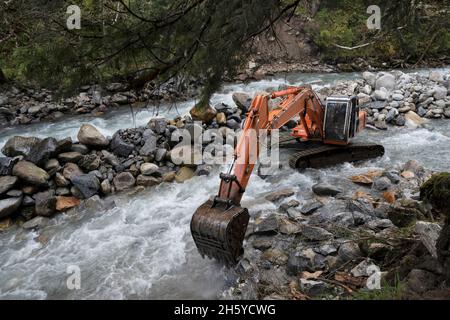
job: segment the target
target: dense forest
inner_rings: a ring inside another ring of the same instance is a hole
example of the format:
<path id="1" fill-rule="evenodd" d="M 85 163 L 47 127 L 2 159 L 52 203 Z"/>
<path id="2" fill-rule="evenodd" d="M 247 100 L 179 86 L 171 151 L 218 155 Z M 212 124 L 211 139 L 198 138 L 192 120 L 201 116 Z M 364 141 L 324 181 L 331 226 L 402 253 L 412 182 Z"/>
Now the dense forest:
<path id="1" fill-rule="evenodd" d="M 140 1 L 128 0 L 76 1 L 19 0 L 0 2 L 0 82 L 9 79 L 67 90 L 72 90 L 84 83 L 100 83 L 115 78 L 130 80 L 136 89 L 150 81 L 160 84 L 174 78 L 180 83 L 193 78 L 202 80 L 204 84 L 202 98 L 199 105 L 205 105 L 224 79 L 231 77 L 242 67 L 254 50 L 254 38 L 259 37 L 277 37 L 274 26 L 280 20 L 288 20 L 295 16 L 301 21 L 300 30 L 310 38 L 318 49 L 321 61 L 334 62 L 338 60 L 370 57 L 382 61 L 397 59 L 414 64 L 425 59 L 448 56 L 450 44 L 449 9 L 442 1 L 413 1 L 409 0 L 393 1 L 380 0 L 375 2 L 381 9 L 381 29 L 369 30 L 365 24 L 369 16 L 366 9 L 374 1 L 360 0 L 353 1 L 255 0 L 232 0 L 228 1 L 200 0 Z M 69 5 L 78 5 L 81 10 L 81 28 L 69 30 L 66 23 L 70 16 Z"/>

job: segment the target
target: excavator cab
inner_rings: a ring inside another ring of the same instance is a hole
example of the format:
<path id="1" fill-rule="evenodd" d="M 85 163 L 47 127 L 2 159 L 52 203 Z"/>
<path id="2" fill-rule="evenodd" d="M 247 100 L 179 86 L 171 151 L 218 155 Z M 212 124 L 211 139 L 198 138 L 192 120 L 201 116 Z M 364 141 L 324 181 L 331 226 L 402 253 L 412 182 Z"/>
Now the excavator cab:
<path id="1" fill-rule="evenodd" d="M 354 137 L 356 133 L 360 130 L 361 125 L 365 126 L 365 116 L 360 110 L 357 97 L 353 96 L 352 97 L 342 96 L 331 96 L 326 99 L 325 113 L 323 125 L 324 137 L 325 142 L 330 144 L 347 145 L 350 139 Z M 363 125 L 359 122 L 364 122 Z"/>

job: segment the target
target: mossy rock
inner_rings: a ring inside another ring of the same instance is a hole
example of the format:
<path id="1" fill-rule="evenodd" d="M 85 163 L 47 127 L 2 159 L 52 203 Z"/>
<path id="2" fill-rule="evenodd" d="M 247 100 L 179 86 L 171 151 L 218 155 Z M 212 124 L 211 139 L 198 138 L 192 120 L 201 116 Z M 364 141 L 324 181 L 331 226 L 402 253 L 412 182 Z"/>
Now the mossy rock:
<path id="1" fill-rule="evenodd" d="M 450 196 L 450 172 L 442 172 L 444 173 L 435 174 L 420 187 L 420 198 L 424 201 L 430 203 L 436 210 L 440 211 L 448 216 L 450 215 L 450 207 L 448 203 Z"/>

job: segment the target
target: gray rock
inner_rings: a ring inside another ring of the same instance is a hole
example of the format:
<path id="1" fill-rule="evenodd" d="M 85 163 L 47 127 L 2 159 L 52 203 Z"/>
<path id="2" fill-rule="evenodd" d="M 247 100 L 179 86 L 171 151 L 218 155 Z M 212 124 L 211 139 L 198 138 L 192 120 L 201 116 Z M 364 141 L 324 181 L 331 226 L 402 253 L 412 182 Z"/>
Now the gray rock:
<path id="1" fill-rule="evenodd" d="M 389 178 L 387 177 L 381 177 L 374 180 L 373 187 L 375 190 L 382 191 L 386 190 L 391 186 L 391 182 Z"/>
<path id="2" fill-rule="evenodd" d="M 151 134 L 145 139 L 145 143 L 140 150 L 139 153 L 142 156 L 147 156 L 154 155 L 157 149 L 157 141 L 158 139 L 156 135 L 152 134 Z"/>
<path id="3" fill-rule="evenodd" d="M 155 154 L 155 160 L 159 162 L 164 160 L 167 154 L 167 150 L 164 148 L 158 148 Z"/>
<path id="4" fill-rule="evenodd" d="M 302 206 L 300 210 L 302 214 L 307 215 L 309 215 L 313 213 L 318 209 L 324 206 L 323 205 L 323 204 L 317 201 L 309 201 L 309 202 Z"/>
<path id="5" fill-rule="evenodd" d="M 147 125 L 152 131 L 157 133 L 158 134 L 164 134 L 166 130 L 167 126 L 167 119 L 163 117 L 158 117 L 150 120 Z"/>
<path id="6" fill-rule="evenodd" d="M 396 101 L 400 101 L 404 100 L 405 97 L 401 94 L 397 93 L 395 93 L 392 95 L 392 99 Z"/>
<path id="7" fill-rule="evenodd" d="M 373 270 L 379 270 L 379 267 L 377 266 L 368 259 L 364 260 L 352 269 L 351 269 L 350 273 L 355 277 L 368 277 L 372 275 L 373 274 Z"/>
<path id="8" fill-rule="evenodd" d="M 140 165 L 140 170 L 143 175 L 149 176 L 153 175 L 159 171 L 159 167 L 155 164 L 151 163 L 144 163 Z"/>
<path id="9" fill-rule="evenodd" d="M 148 187 L 158 185 L 162 182 L 162 178 L 160 178 L 152 176 L 139 175 L 136 180 L 136 185 L 141 186 Z"/>
<path id="10" fill-rule="evenodd" d="M 251 104 L 252 98 L 248 95 L 245 93 L 239 92 L 235 92 L 234 94 L 233 92 L 232 98 L 237 107 L 245 112 L 248 110 Z"/>
<path id="11" fill-rule="evenodd" d="M 318 183 L 312 186 L 312 191 L 316 194 L 322 196 L 335 196 L 340 193 L 343 192 L 342 189 L 338 188 L 327 183 Z"/>
<path id="12" fill-rule="evenodd" d="M 102 150 L 101 152 L 105 162 L 115 167 L 116 165 L 117 167 L 120 163 L 119 160 L 115 155 L 111 153 L 106 150 Z"/>
<path id="13" fill-rule="evenodd" d="M 36 217 L 26 222 L 22 225 L 23 228 L 29 230 L 27 229 L 32 229 L 41 228 L 47 226 L 49 223 L 50 219 L 43 216 L 38 216 L 40 217 Z"/>
<path id="14" fill-rule="evenodd" d="M 422 221 L 417 221 L 415 227 L 415 232 L 419 235 L 422 242 L 427 249 L 434 258 L 437 258 L 436 243 L 438 239 L 442 229 L 438 223 L 434 223 Z"/>
<path id="15" fill-rule="evenodd" d="M 272 215 L 263 220 L 258 224 L 255 227 L 253 234 L 273 234 L 278 232 L 278 221 L 276 217 Z"/>
<path id="16" fill-rule="evenodd" d="M 429 76 L 429 80 L 436 82 L 443 82 L 444 80 L 442 73 L 438 72 L 440 71 L 436 71 L 432 70 L 434 71 L 430 71 Z"/>
<path id="17" fill-rule="evenodd" d="M 132 174 L 128 172 L 123 172 L 119 174 L 112 180 L 117 191 L 122 191 L 134 187 L 136 183 L 136 180 Z"/>
<path id="18" fill-rule="evenodd" d="M 301 235 L 309 240 L 314 241 L 320 241 L 327 240 L 333 238 L 333 234 L 322 228 L 307 225 L 303 225 L 301 232 Z"/>
<path id="19" fill-rule="evenodd" d="M 0 176 L 0 195 L 1 195 L 7 192 L 13 188 L 16 184 L 18 182 L 18 178 L 13 176 Z"/>
<path id="20" fill-rule="evenodd" d="M 445 99 L 446 97 L 448 92 L 447 88 L 446 88 L 442 86 L 436 86 L 434 89 L 434 93 L 433 97 L 437 100 Z"/>
<path id="21" fill-rule="evenodd" d="M 22 202 L 22 197 L 17 197 L 19 198 L 8 198 L 0 200 L 0 219 L 7 217 L 16 212 L 20 206 Z"/>
<path id="22" fill-rule="evenodd" d="M 36 214 L 40 216 L 49 217 L 53 215 L 56 211 L 57 198 L 56 198 L 52 192 L 50 192 L 46 191 L 46 192 L 37 193 L 34 197 L 35 201 L 35 210 Z"/>
<path id="23" fill-rule="evenodd" d="M 281 204 L 280 208 L 282 211 L 286 211 L 290 208 L 292 208 L 296 207 L 300 205 L 300 202 L 294 199 L 292 199 L 287 202 Z"/>
<path id="24" fill-rule="evenodd" d="M 89 153 L 89 148 L 86 146 L 82 144 L 73 144 L 71 148 L 71 150 L 65 151 L 64 152 L 72 151 L 73 152 L 77 152 L 83 155 Z"/>
<path id="25" fill-rule="evenodd" d="M 14 166 L 19 160 L 18 158 L 2 157 L 0 157 L 0 175 L 11 175 Z"/>
<path id="26" fill-rule="evenodd" d="M 319 247 L 315 248 L 314 247 L 314 251 L 324 256 L 325 256 L 329 255 L 334 254 L 337 252 L 337 248 L 334 245 L 330 244 L 326 244 Z"/>
<path id="27" fill-rule="evenodd" d="M 414 292 L 419 293 L 423 293 L 430 290 L 435 288 L 437 284 L 437 280 L 435 275 L 431 272 L 425 270 L 417 269 L 413 269 L 408 275 L 406 279 L 406 284 L 408 288 Z"/>
<path id="28" fill-rule="evenodd" d="M 375 74 L 371 72 L 365 71 L 362 76 L 363 76 L 363 78 L 371 87 L 375 87 L 376 83 L 376 76 Z"/>
<path id="29" fill-rule="evenodd" d="M 236 120 L 232 119 L 229 119 L 231 120 L 227 120 L 226 125 L 229 128 L 233 130 L 236 130 L 240 129 L 240 122 L 239 124 Z"/>
<path id="30" fill-rule="evenodd" d="M 78 161 L 78 165 L 82 168 L 86 169 L 87 171 L 91 171 L 96 170 L 100 167 L 101 161 L 100 157 L 95 154 L 88 154 L 90 155 L 85 155 L 81 157 L 82 158 Z"/>
<path id="31" fill-rule="evenodd" d="M 80 153 L 76 152 L 65 152 L 67 153 L 62 153 L 58 155 L 59 160 L 60 160 L 64 163 L 70 162 L 71 163 L 76 163 L 84 156 Z"/>
<path id="32" fill-rule="evenodd" d="M 388 99 L 388 93 L 386 91 L 382 90 L 375 90 L 374 95 L 374 99 L 380 101 L 384 101 Z"/>
<path id="33" fill-rule="evenodd" d="M 135 147 L 134 144 L 124 141 L 118 133 L 115 133 L 113 137 L 111 142 L 110 147 L 113 153 L 122 157 L 128 157 L 133 151 Z"/>
<path id="34" fill-rule="evenodd" d="M 102 181 L 101 186 L 101 190 L 103 194 L 108 194 L 112 192 L 112 187 L 110 181 L 108 179 L 104 179 L 106 180 Z"/>
<path id="35" fill-rule="evenodd" d="M 22 180 L 36 186 L 47 186 L 49 178 L 50 178 L 46 171 L 38 167 L 34 164 L 30 162 L 26 161 L 20 161 L 13 167 L 13 175 L 17 176 Z"/>
<path id="36" fill-rule="evenodd" d="M 360 250 L 357 244 L 353 242 L 345 242 L 339 247 L 338 254 L 338 259 L 343 263 L 360 258 L 362 255 Z"/>
<path id="37" fill-rule="evenodd" d="M 383 174 L 390 180 L 391 183 L 398 184 L 400 181 L 400 177 L 398 173 L 399 172 L 393 171 L 387 171 Z"/>
<path id="38" fill-rule="evenodd" d="M 291 188 L 287 188 L 287 189 L 278 190 L 270 193 L 265 196 L 265 199 L 272 202 L 275 202 L 290 196 L 294 195 L 295 191 Z"/>
<path id="39" fill-rule="evenodd" d="M 8 140 L 2 149 L 3 154 L 9 157 L 13 157 L 21 155 L 27 156 L 33 147 L 41 141 L 39 138 L 34 137 L 30 137 L 14 136 Z"/>
<path id="40" fill-rule="evenodd" d="M 97 194 L 100 188 L 100 183 L 97 177 L 93 175 L 89 174 L 82 174 L 80 175 L 72 176 L 71 181 L 76 188 L 80 195 L 85 199 L 89 198 Z"/>
<path id="41" fill-rule="evenodd" d="M 376 121 L 375 122 L 375 127 L 381 130 L 387 130 L 387 127 L 386 120 L 378 120 Z"/>
<path id="42" fill-rule="evenodd" d="M 42 140 L 33 146 L 30 151 L 26 157 L 26 161 L 27 160 L 39 166 L 43 166 L 49 159 L 55 156 L 58 148 L 58 143 L 56 139 L 52 138 L 47 138 Z"/>
<path id="43" fill-rule="evenodd" d="M 325 294 L 330 289 L 328 285 L 322 281 L 311 280 L 303 279 L 305 278 L 300 278 L 299 282 L 300 286 L 300 289 L 304 292 L 309 296 L 314 297 L 316 296 Z"/>
<path id="44" fill-rule="evenodd" d="M 308 249 L 300 252 L 293 252 L 289 255 L 286 267 L 287 274 L 292 276 L 296 276 L 303 271 L 314 272 L 324 267 L 323 261 L 321 261 L 320 255 L 315 254 L 312 249 Z"/>
<path id="45" fill-rule="evenodd" d="M 77 136 L 80 143 L 88 146 L 97 147 L 105 147 L 109 145 L 109 141 L 93 126 L 89 124 L 83 124 L 80 129 Z"/>
<path id="46" fill-rule="evenodd" d="M 406 122 L 406 120 L 404 116 L 403 115 L 399 115 L 396 119 L 395 122 L 397 126 L 404 126 Z"/>
<path id="47" fill-rule="evenodd" d="M 396 83 L 395 78 L 392 74 L 386 73 L 385 72 L 382 76 L 378 77 L 377 81 L 376 79 L 375 89 L 378 90 L 383 87 L 387 90 L 390 91 L 394 90 L 395 88 Z"/>

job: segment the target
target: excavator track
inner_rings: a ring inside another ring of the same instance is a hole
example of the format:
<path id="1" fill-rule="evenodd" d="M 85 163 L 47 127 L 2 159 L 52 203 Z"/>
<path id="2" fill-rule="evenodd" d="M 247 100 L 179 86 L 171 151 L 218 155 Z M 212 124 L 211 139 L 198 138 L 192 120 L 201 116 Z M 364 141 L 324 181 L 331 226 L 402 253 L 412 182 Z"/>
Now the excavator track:
<path id="1" fill-rule="evenodd" d="M 289 163 L 290 167 L 295 169 L 316 168 L 321 168 L 348 162 L 362 161 L 379 157 L 384 155 L 384 147 L 380 145 L 367 143 L 353 143 L 345 146 L 325 145 L 314 146 L 300 151 L 293 154 L 289 157 Z"/>

